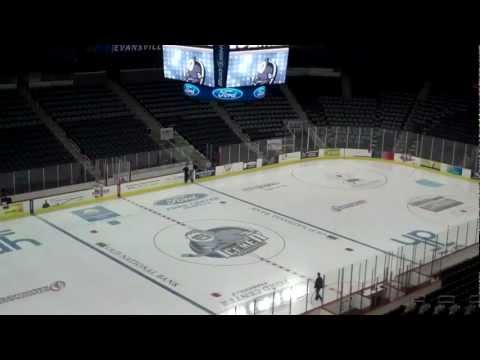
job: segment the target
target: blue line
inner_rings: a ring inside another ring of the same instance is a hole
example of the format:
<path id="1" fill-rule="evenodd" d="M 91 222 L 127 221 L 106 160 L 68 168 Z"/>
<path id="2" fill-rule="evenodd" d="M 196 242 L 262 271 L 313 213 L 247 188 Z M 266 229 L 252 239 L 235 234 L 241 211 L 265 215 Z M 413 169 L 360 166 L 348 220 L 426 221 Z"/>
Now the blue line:
<path id="1" fill-rule="evenodd" d="M 74 235 L 42 218 L 37 216 L 34 216 L 43 222 L 59 231 L 93 250 L 98 253 L 106 257 L 120 265 L 126 268 L 147 280 L 155 284 L 174 295 L 182 299 L 206 312 L 211 315 L 216 315 L 216 313 L 199 304 L 179 293 L 171 289 L 133 268 L 110 255 L 103 252 L 98 249 L 84 240 Z"/>
<path id="2" fill-rule="evenodd" d="M 211 191 L 218 193 L 236 200 L 256 207 L 270 212 L 290 219 L 303 224 L 317 229 L 336 236 L 356 243 L 370 248 L 389 255 L 392 255 L 392 253 L 381 249 L 376 247 L 342 235 L 336 233 L 332 231 L 327 230 L 320 227 L 281 213 L 273 210 L 242 199 L 238 198 L 234 196 L 215 189 L 210 188 L 202 184 L 196 183 L 197 186 L 203 187 Z"/>

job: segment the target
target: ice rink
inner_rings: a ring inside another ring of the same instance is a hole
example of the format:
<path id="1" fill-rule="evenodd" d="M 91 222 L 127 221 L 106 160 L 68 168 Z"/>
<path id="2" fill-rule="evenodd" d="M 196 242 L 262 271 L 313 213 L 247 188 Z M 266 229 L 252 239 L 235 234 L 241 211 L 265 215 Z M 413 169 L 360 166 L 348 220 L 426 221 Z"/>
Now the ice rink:
<path id="1" fill-rule="evenodd" d="M 478 218 L 478 183 L 392 163 L 363 160 L 322 160 L 305 162 L 188 185 L 0 223 L 0 285 L 0 314 L 222 314 L 236 305 L 277 289 L 281 289 L 315 277 L 317 272 L 330 273 L 343 266 L 357 262 L 380 253 L 391 252 L 408 243 L 405 235 L 414 232 L 440 233 L 455 225 Z"/>

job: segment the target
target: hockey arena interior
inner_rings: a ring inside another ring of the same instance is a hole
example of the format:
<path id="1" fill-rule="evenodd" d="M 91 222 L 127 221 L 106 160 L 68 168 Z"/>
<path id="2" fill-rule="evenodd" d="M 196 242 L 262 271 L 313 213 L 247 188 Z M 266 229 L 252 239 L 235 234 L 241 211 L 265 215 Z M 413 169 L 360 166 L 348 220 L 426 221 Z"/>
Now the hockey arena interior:
<path id="1" fill-rule="evenodd" d="M 0 315 L 310 315 L 374 315 L 440 317 L 470 317 L 479 315 L 479 189 L 480 177 L 478 105 L 478 69 L 458 54 L 445 55 L 444 49 L 338 45 L 177 45 L 121 43 L 71 47 L 45 47 L 29 61 L 13 58 L 0 72 Z"/>

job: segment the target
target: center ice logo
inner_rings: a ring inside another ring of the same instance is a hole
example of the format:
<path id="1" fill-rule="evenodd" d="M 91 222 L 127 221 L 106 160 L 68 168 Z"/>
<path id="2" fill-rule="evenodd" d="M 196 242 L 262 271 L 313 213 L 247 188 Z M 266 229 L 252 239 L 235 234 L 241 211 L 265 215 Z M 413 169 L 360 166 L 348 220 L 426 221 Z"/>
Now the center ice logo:
<path id="1" fill-rule="evenodd" d="M 259 231 L 240 227 L 220 227 L 204 231 L 198 230 L 190 230 L 185 236 L 193 253 L 183 254 L 182 257 L 200 257 L 204 256 L 216 258 L 222 258 L 226 259 L 232 257 L 237 257 L 249 254 L 266 245 L 269 238 Z"/>
<path id="2" fill-rule="evenodd" d="M 196 193 L 192 194 L 180 195 L 165 199 L 155 202 L 155 205 L 160 206 L 167 206 L 178 205 L 187 203 L 206 198 L 208 196 L 207 194 L 199 193 Z"/>
<path id="3" fill-rule="evenodd" d="M 246 223 L 242 221 L 223 219 L 210 219 L 206 220 L 193 220 L 166 226 L 154 235 L 154 246 L 162 253 L 179 261 L 214 266 L 230 266 L 255 264 L 263 260 L 272 258 L 280 254 L 285 249 L 285 241 L 281 235 L 263 225 Z"/>

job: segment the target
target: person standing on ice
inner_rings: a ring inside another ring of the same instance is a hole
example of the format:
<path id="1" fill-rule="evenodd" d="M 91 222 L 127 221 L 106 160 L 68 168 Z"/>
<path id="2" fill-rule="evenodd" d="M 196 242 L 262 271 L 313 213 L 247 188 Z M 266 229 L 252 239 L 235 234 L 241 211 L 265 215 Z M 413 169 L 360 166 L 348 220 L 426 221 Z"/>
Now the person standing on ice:
<path id="1" fill-rule="evenodd" d="M 186 185 L 188 183 L 189 175 L 189 170 L 188 163 L 186 163 L 184 169 L 183 167 L 184 177 L 184 181 Z"/>
<path id="2" fill-rule="evenodd" d="M 323 279 L 320 273 L 317 273 L 317 277 L 315 281 L 314 287 L 316 291 L 316 295 L 315 300 L 317 301 L 320 299 L 323 304 L 323 299 L 321 295 L 320 296 L 320 291 L 322 290 L 324 286 Z"/>

